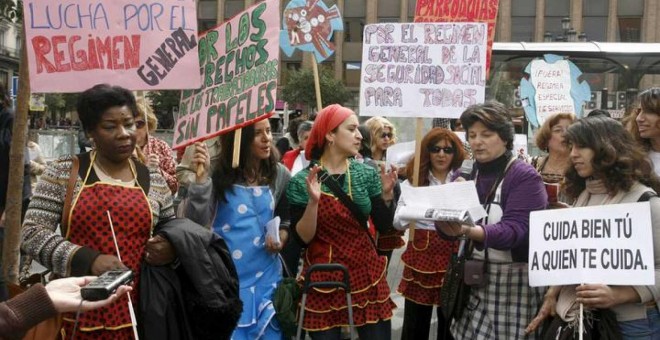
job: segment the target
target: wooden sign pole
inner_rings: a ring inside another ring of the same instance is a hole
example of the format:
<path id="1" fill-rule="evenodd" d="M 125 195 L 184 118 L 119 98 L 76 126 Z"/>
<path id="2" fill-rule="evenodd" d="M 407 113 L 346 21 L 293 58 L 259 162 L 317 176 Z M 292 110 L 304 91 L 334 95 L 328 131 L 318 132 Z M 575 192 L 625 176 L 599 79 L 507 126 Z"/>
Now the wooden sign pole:
<path id="1" fill-rule="evenodd" d="M 316 59 L 314 55 L 312 55 L 314 60 L 313 65 L 313 69 L 314 79 L 316 98 L 317 108 L 317 112 L 321 111 L 322 109 L 322 100 L 320 86 L 320 79 L 319 75 L 318 64 Z"/>
<path id="2" fill-rule="evenodd" d="M 415 187 L 419 186 L 419 182 L 420 180 L 419 176 L 419 172 L 421 160 L 421 141 L 423 137 L 423 118 L 416 118 L 415 143 L 415 150 L 413 168 L 413 172 L 412 185 Z M 410 223 L 409 230 L 409 239 L 410 241 L 414 240 L 415 223 L 414 221 Z"/>

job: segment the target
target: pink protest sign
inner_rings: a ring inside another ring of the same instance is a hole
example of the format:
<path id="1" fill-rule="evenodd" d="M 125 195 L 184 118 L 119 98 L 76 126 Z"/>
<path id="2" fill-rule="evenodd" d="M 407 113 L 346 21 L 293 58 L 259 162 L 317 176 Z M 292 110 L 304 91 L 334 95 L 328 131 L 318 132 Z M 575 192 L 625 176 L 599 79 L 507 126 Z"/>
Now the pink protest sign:
<path id="1" fill-rule="evenodd" d="M 175 149 L 251 124 L 267 117 L 275 110 L 279 60 L 279 0 L 266 0 L 238 14 L 233 18 L 219 26 L 204 33 L 199 39 L 199 58 L 202 87 L 196 90 L 183 91 L 178 112 L 175 116 L 175 125 L 173 143 Z"/>
<path id="2" fill-rule="evenodd" d="M 157 2 L 138 0 L 115 0 L 111 1 L 89 0 L 24 0 L 24 20 L 30 77 L 31 92 L 80 92 L 96 84 L 104 82 L 122 86 L 132 90 L 144 90 L 197 88 L 200 84 L 200 78 L 195 76 L 199 69 L 196 34 L 197 30 L 196 7 L 194 0 L 162 0 Z"/>

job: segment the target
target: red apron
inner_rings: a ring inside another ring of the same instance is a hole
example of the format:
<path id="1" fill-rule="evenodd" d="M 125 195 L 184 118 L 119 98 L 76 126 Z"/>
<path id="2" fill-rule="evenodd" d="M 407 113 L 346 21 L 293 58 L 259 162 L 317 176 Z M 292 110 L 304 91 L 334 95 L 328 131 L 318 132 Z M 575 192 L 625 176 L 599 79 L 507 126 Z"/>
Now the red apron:
<path id="1" fill-rule="evenodd" d="M 150 237 L 152 229 L 152 212 L 147 198 L 141 187 L 129 187 L 100 182 L 83 186 L 71 210 L 67 239 L 72 243 L 86 246 L 108 255 L 117 255 L 107 212 L 110 212 L 122 262 L 134 272 L 131 297 L 137 310 L 140 264 L 146 243 Z M 81 313 L 75 339 L 133 339 L 132 325 L 128 305 L 128 300 L 125 295 L 108 307 Z M 64 313 L 63 329 L 66 338 L 70 338 L 76 313 Z"/>
<path id="2" fill-rule="evenodd" d="M 405 298 L 418 304 L 439 306 L 440 302 L 440 291 L 445 273 L 449 263 L 450 257 L 457 249 L 457 242 L 444 240 L 440 238 L 435 230 L 415 229 L 414 234 L 414 240 L 409 241 L 406 249 L 401 257 L 404 267 L 403 275 L 397 291 L 402 294 Z"/>
<path id="3" fill-rule="evenodd" d="M 341 263 L 349 270 L 354 322 L 358 326 L 392 318 L 392 310 L 397 307 L 390 298 L 390 290 L 386 280 L 387 259 L 383 256 L 378 256 L 367 233 L 344 204 L 333 197 L 324 193 L 320 197 L 316 233 L 305 254 L 302 274 L 313 264 L 322 263 Z M 305 309 L 305 318 L 303 326 L 306 330 L 315 331 L 324 330 L 338 326 L 348 325 L 348 317 L 345 292 L 337 289 L 313 289 L 308 293 Z M 341 281 L 341 273 L 316 272 L 311 279 L 315 281 Z"/>

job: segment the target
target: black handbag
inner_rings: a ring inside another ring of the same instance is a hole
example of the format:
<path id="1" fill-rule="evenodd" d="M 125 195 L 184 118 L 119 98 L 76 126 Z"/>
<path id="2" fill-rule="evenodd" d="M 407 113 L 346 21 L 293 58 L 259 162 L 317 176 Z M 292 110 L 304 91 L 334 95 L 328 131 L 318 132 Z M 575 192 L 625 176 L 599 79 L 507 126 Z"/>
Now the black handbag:
<path id="1" fill-rule="evenodd" d="M 596 309 L 589 313 L 585 313 L 583 325 L 584 329 L 583 340 L 621 340 L 622 336 L 614 312 L 608 309 Z M 546 323 L 541 335 L 543 340 L 570 340 L 579 339 L 579 331 L 577 322 L 569 323 L 563 320 L 559 316 L 555 316 Z"/>
<path id="2" fill-rule="evenodd" d="M 465 284 L 464 280 L 465 270 L 465 264 L 466 260 L 469 255 L 465 252 L 451 255 L 450 263 L 444 276 L 440 294 L 441 300 L 440 307 L 443 314 L 447 320 L 456 319 L 460 319 L 467 303 L 470 295 L 471 286 Z M 470 249 L 469 240 L 463 240 L 460 248 Z"/>

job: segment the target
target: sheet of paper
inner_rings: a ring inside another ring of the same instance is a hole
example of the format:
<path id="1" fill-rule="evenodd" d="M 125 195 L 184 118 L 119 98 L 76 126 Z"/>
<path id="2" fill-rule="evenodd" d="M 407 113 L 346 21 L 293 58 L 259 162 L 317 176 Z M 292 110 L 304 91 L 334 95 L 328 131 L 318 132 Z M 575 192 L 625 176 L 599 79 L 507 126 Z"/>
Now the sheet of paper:
<path id="1" fill-rule="evenodd" d="M 436 186 L 416 187 L 409 185 L 401 185 L 402 192 L 401 196 L 404 201 L 406 206 L 424 211 L 432 209 L 466 210 L 470 212 L 470 216 L 474 222 L 488 215 L 479 201 L 478 195 L 474 181 L 465 181 L 461 182 L 454 182 Z"/>
<path id="2" fill-rule="evenodd" d="M 266 223 L 266 236 L 271 238 L 276 244 L 280 244 L 279 229 L 281 220 L 279 216 L 277 216 Z"/>
<path id="3" fill-rule="evenodd" d="M 390 169 L 390 164 L 394 165 L 398 168 L 406 165 L 407 162 L 414 156 L 415 150 L 415 141 L 396 143 L 388 148 L 386 152 L 386 157 L 387 169 Z"/>

